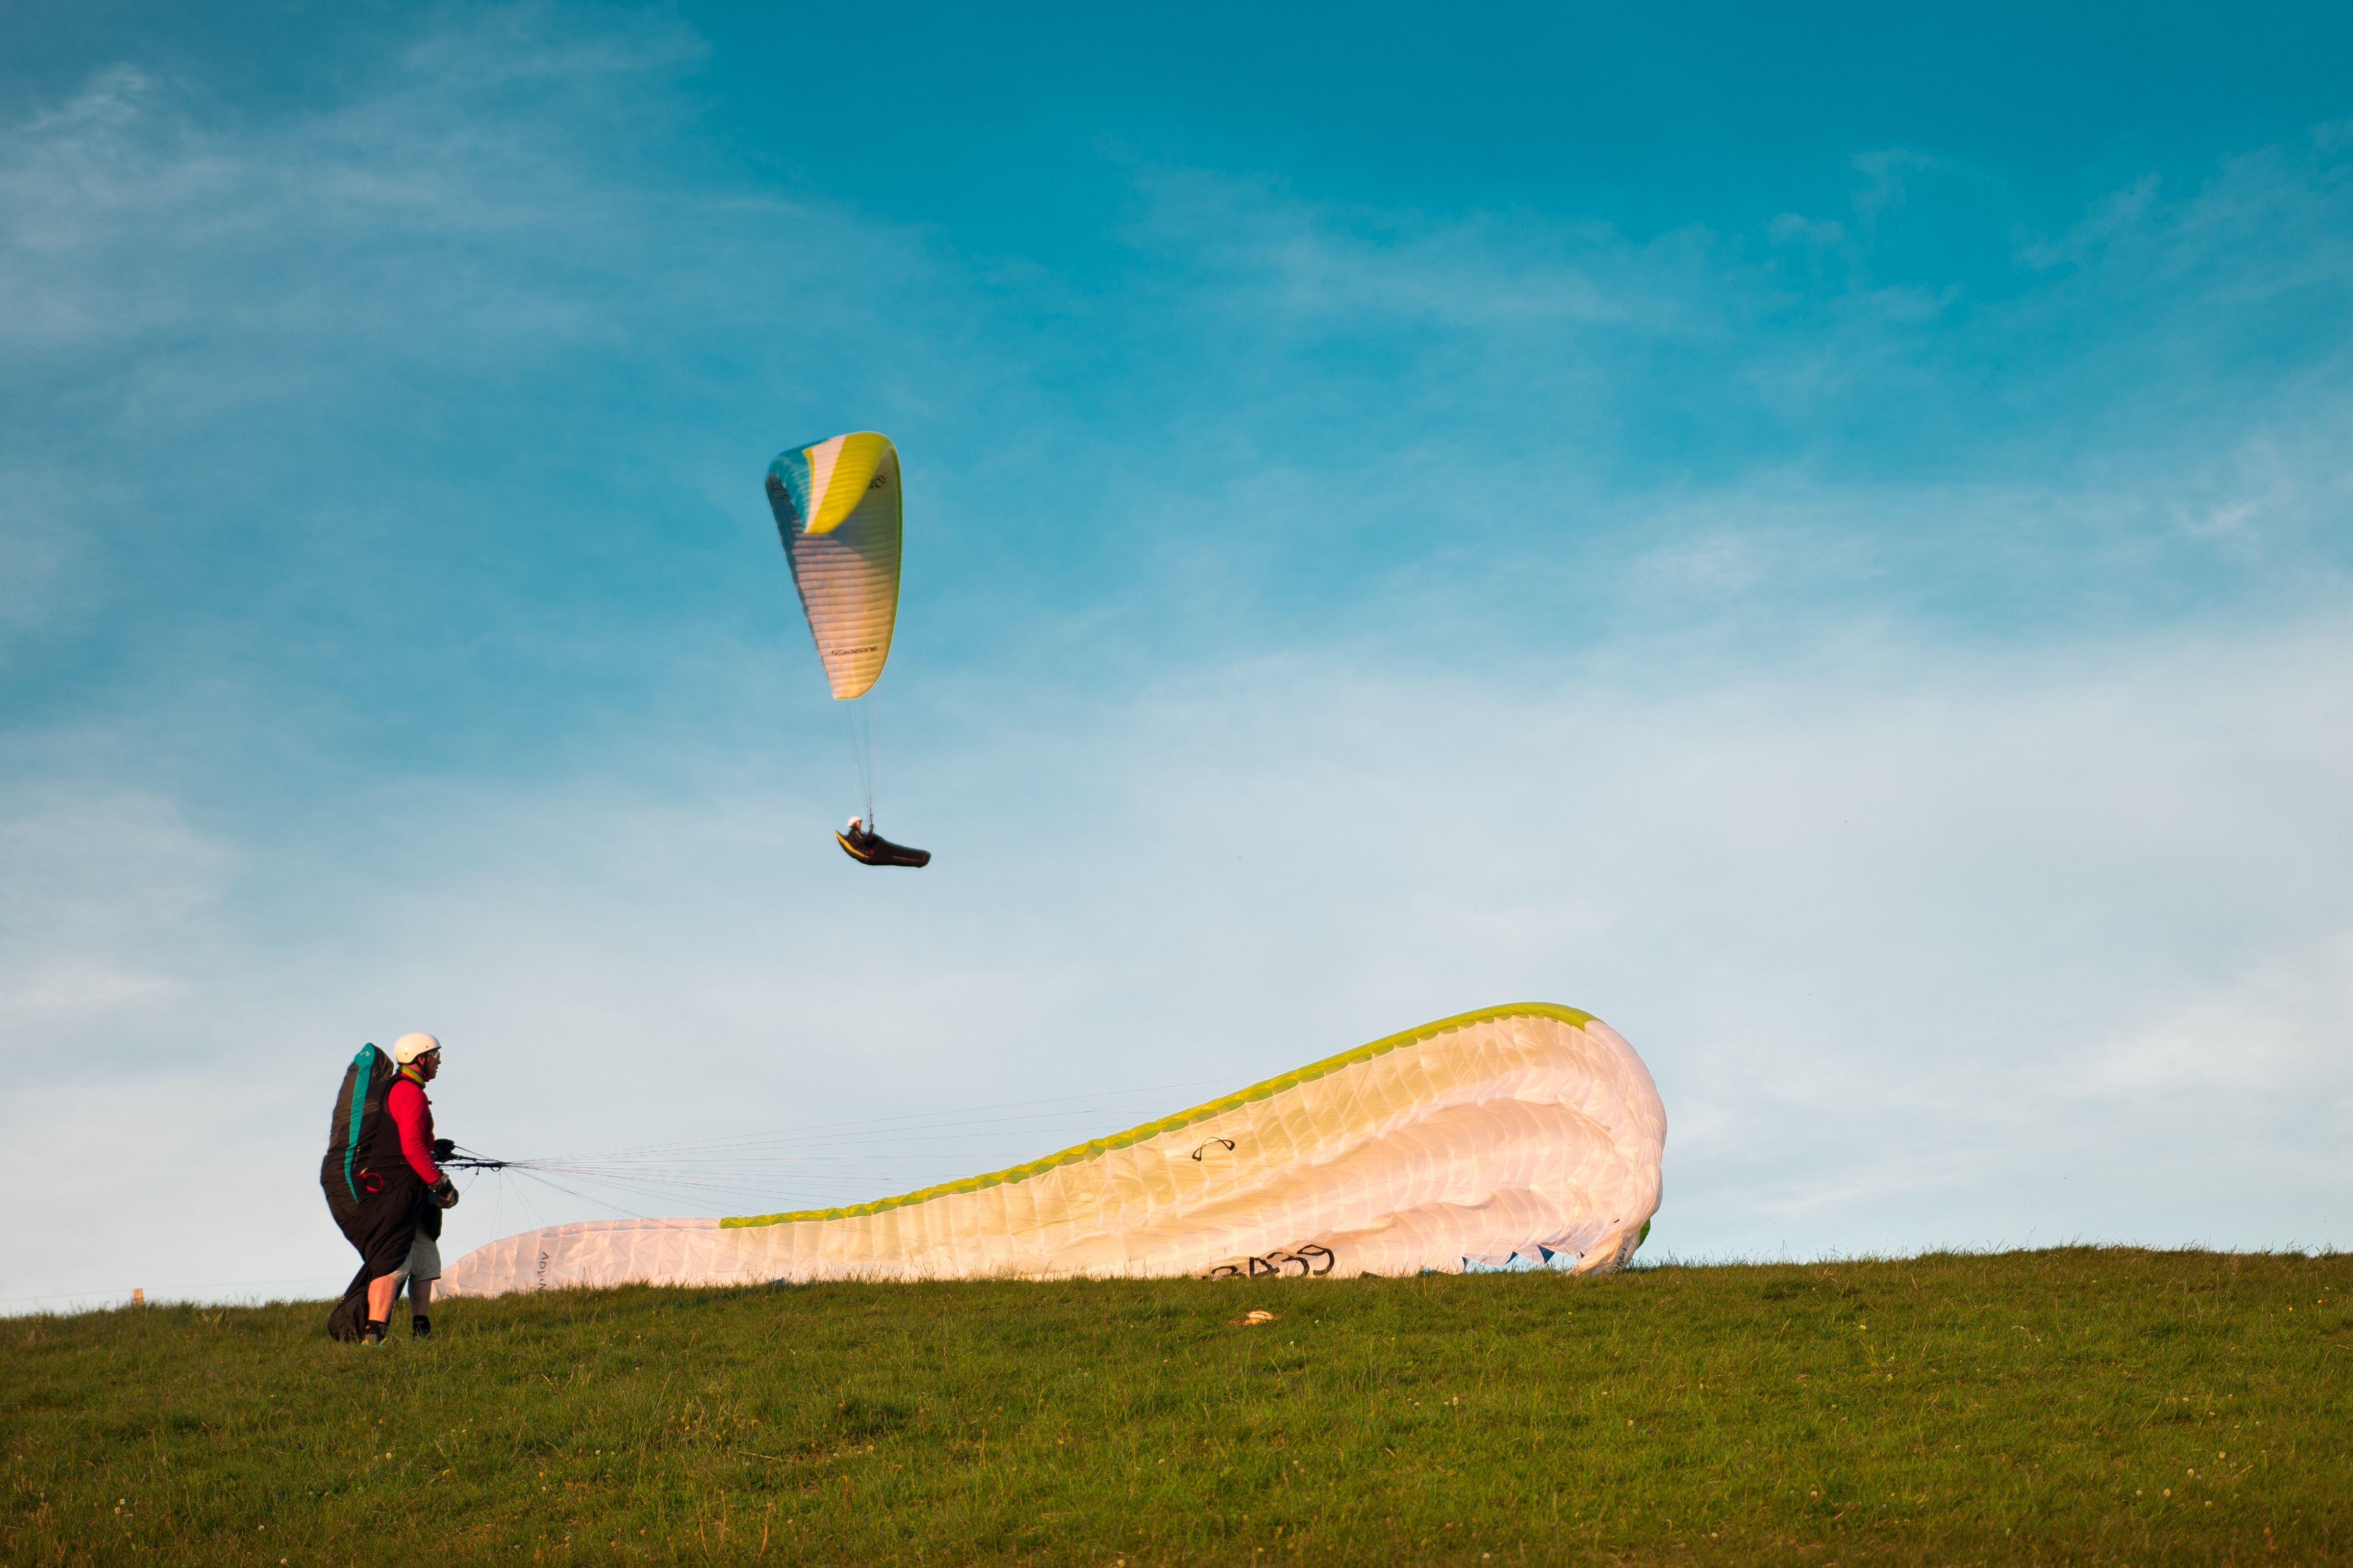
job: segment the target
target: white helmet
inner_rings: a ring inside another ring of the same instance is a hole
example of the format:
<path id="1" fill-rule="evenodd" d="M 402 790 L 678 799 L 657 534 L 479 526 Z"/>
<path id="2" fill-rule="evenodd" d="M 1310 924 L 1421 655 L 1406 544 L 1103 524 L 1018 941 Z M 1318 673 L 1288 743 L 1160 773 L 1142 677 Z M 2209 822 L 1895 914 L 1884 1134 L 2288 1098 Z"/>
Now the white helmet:
<path id="1" fill-rule="evenodd" d="M 423 1055 L 439 1052 L 442 1048 L 441 1043 L 434 1035 L 419 1032 L 413 1032 L 400 1037 L 394 1044 L 391 1054 L 397 1064 L 406 1066 Z"/>

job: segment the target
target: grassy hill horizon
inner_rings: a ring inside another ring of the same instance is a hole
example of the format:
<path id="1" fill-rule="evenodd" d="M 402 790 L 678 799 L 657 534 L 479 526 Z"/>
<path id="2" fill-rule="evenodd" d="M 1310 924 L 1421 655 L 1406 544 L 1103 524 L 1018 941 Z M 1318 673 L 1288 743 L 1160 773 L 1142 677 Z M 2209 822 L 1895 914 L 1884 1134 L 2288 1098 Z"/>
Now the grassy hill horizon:
<path id="1" fill-rule="evenodd" d="M 325 1301 L 245 1307 L 150 1306 L 0 1321 L 9 1486 L 0 1531 L 5 1563 L 661 1562 L 1244 1563 L 2342 1562 L 2353 1550 L 2353 1257 L 2081 1247 L 1811 1263 L 1651 1265 L 1601 1279 L 1501 1273 L 1398 1279 L 997 1281 L 556 1292 L 440 1304 L 435 1341 L 365 1351 L 325 1339 Z"/>

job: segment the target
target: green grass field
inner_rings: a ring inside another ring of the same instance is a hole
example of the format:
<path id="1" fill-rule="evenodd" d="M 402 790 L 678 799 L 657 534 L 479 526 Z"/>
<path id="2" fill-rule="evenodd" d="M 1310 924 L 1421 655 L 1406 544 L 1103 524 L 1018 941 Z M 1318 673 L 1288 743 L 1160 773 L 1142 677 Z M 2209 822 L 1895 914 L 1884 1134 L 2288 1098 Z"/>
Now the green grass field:
<path id="1" fill-rule="evenodd" d="M 2353 1258 L 2076 1249 L 1820 1265 L 1655 1267 L 1588 1281 L 1538 1275 L 1208 1282 L 977 1283 L 562 1293 L 444 1306 L 435 1342 L 365 1351 L 327 1341 L 320 1302 L 226 1310 L 163 1307 L 0 1321 L 8 1488 L 0 1546 L 7 1563 L 394 1563 L 662 1561 L 1340 1563 L 1352 1563 L 2353 1562 Z"/>

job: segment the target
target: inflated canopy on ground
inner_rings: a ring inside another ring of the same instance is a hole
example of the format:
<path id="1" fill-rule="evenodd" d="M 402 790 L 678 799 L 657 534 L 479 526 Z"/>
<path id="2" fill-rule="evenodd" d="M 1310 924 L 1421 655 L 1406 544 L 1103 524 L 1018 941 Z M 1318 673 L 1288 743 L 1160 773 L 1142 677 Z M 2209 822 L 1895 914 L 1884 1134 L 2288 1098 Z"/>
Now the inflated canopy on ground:
<path id="1" fill-rule="evenodd" d="M 1665 1114 L 1650 1073 L 1626 1040 L 1588 1014 L 1552 1005 L 1525 1003 L 1447 1018 L 1310 1065 L 1199 1107 L 1011 1169 L 853 1207 L 745 1216 L 587 1222 L 528 1232 L 475 1249 L 448 1271 L 444 1291 L 478 1296 L 561 1286 L 645 1282 L 689 1285 L 832 1279 L 1409 1273 L 1525 1262 L 1587 1271 L 1620 1267 L 1633 1254 L 1659 1202 Z"/>

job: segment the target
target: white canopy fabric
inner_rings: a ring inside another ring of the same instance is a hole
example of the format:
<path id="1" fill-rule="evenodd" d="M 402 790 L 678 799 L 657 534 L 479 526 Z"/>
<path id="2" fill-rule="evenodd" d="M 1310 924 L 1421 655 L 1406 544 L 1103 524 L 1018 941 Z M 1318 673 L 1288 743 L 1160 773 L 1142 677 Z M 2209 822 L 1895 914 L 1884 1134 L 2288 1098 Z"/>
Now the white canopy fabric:
<path id="1" fill-rule="evenodd" d="M 831 1279 L 1409 1274 L 1525 1262 L 1584 1273 L 1622 1267 L 1634 1254 L 1660 1202 L 1665 1113 L 1651 1075 L 1627 1041 L 1591 1016 L 1556 1005 L 1521 1004 L 1460 1016 L 1393 1036 L 1153 1123 L 1005 1171 L 855 1207 L 740 1217 L 586 1222 L 527 1232 L 474 1249 L 447 1272 L 440 1289 L 452 1297 L 636 1282 L 689 1285 Z"/>
<path id="2" fill-rule="evenodd" d="M 877 682 L 890 654 L 900 588 L 902 544 L 902 504 L 900 458 L 892 440 L 877 432 L 856 432 L 780 453 L 769 468 L 766 489 L 790 569 L 835 699 L 858 699 Z"/>

